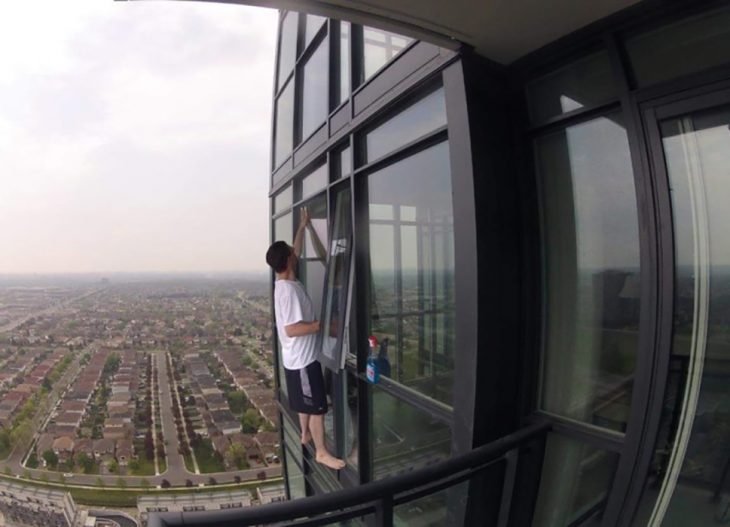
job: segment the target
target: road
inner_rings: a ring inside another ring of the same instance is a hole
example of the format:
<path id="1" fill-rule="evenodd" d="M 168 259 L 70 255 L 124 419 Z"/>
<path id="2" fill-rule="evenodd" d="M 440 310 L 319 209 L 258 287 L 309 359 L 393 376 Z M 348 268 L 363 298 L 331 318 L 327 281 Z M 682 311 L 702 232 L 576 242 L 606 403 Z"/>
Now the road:
<path id="1" fill-rule="evenodd" d="M 158 351 L 153 353 L 157 365 L 158 383 L 157 383 L 163 435 L 166 441 L 167 467 L 166 471 L 163 473 L 164 477 L 170 481 L 183 481 L 192 475 L 187 469 L 185 465 L 184 458 L 179 452 L 179 443 L 174 420 L 171 387 L 168 381 L 168 373 L 167 354 L 163 351 Z"/>

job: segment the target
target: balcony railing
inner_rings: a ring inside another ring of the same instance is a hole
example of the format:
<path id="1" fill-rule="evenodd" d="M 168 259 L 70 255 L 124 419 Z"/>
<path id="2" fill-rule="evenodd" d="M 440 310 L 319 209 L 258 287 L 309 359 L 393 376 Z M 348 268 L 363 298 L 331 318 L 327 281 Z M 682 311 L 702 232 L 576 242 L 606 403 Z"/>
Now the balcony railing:
<path id="1" fill-rule="evenodd" d="M 439 514 L 448 514 L 437 523 L 445 525 L 471 524 L 470 518 L 479 518 L 479 524 L 503 527 L 530 524 L 546 437 L 550 429 L 550 423 L 542 422 L 526 427 L 467 453 L 413 472 L 326 494 L 242 509 L 217 511 L 149 513 L 148 527 L 199 526 L 240 527 L 244 526 L 285 524 L 300 527 L 334 525 L 351 520 L 361 520 L 363 525 L 392 526 L 394 514 L 403 513 L 417 517 L 421 514 L 434 514 L 423 510 L 418 501 L 440 494 L 446 506 L 440 509 Z M 474 486 L 467 487 L 468 482 L 477 482 Z"/>

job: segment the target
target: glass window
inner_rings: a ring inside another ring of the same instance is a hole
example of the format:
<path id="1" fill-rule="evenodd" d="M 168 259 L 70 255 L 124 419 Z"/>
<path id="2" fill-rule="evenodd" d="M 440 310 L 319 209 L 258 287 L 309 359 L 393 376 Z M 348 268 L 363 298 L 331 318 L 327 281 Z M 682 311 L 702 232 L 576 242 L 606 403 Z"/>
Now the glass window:
<path id="1" fill-rule="evenodd" d="M 296 58 L 296 47 L 298 19 L 298 13 L 294 12 L 288 12 L 285 17 L 282 23 L 280 37 L 280 50 L 277 89 L 282 87 L 287 77 L 292 70 L 294 66 Z"/>
<path id="2" fill-rule="evenodd" d="M 306 498 L 306 493 L 305 480 L 303 472 L 300 466 L 293 461 L 294 455 L 286 448 L 282 451 L 286 457 L 286 476 L 289 487 L 290 495 L 290 499 Z"/>
<path id="3" fill-rule="evenodd" d="M 285 446 L 300 466 L 303 466 L 303 458 L 301 438 L 301 434 L 299 428 L 291 423 L 287 417 L 283 416 L 282 415 L 281 420 L 283 424 Z"/>
<path id="4" fill-rule="evenodd" d="M 534 123 L 544 122 L 550 118 L 582 108 L 589 107 L 608 102 L 616 98 L 617 94 L 607 53 L 600 51 L 527 84 L 527 91 L 530 120 Z"/>
<path id="5" fill-rule="evenodd" d="M 312 301 L 317 319 L 321 316 L 323 290 L 324 286 L 326 254 L 326 245 L 328 237 L 327 214 L 327 205 L 325 195 L 321 195 L 304 204 L 310 214 L 311 228 L 306 230 L 303 248 L 299 263 L 299 277 Z"/>
<path id="6" fill-rule="evenodd" d="M 451 449 L 451 432 L 449 426 L 400 399 L 392 396 L 375 385 L 371 385 L 372 414 L 369 426 L 372 461 L 373 479 L 378 480 L 386 477 L 414 471 L 450 457 Z"/>
<path id="7" fill-rule="evenodd" d="M 325 38 L 307 61 L 303 68 L 302 101 L 302 139 L 306 139 L 313 132 L 326 120 L 328 112 L 328 42 Z"/>
<path id="8" fill-rule="evenodd" d="M 280 217 L 274 221 L 274 241 L 282 240 L 292 245 L 293 240 L 292 214 L 288 213 Z"/>
<path id="9" fill-rule="evenodd" d="M 325 313 L 323 318 L 321 352 L 324 363 L 334 370 L 338 370 L 341 366 L 341 356 L 343 345 L 344 330 L 347 323 L 346 318 L 352 238 L 351 205 L 349 186 L 337 193 L 335 200 L 335 210 L 329 252 Z"/>
<path id="10" fill-rule="evenodd" d="M 411 38 L 378 29 L 367 27 L 363 27 L 363 48 L 364 52 L 363 69 L 363 81 L 367 80 L 392 59 L 409 44 L 414 40 Z"/>
<path id="11" fill-rule="evenodd" d="M 326 187 L 328 183 L 327 164 L 325 163 L 320 166 L 302 180 L 302 196 L 307 197 L 317 192 L 321 191 Z"/>
<path id="12" fill-rule="evenodd" d="M 728 235 L 730 187 L 727 168 L 730 164 L 730 105 L 672 118 L 660 123 L 662 143 L 670 185 L 674 225 L 675 279 L 673 336 L 668 380 L 659 432 L 644 497 L 650 504 L 641 508 L 635 524 L 654 524 L 669 527 L 727 524 L 730 520 L 730 379 L 730 242 Z"/>
<path id="13" fill-rule="evenodd" d="M 577 525 L 576 520 L 582 519 L 580 525 L 593 526 L 598 527 L 618 463 L 618 454 L 599 449 L 573 439 L 555 434 L 550 434 L 547 441 L 539 490 L 533 521 L 535 527 L 550 525 Z"/>
<path id="14" fill-rule="evenodd" d="M 305 46 L 306 48 L 316 35 L 318 31 L 327 20 L 327 18 L 325 17 L 313 15 L 306 15 L 305 40 Z"/>
<path id="15" fill-rule="evenodd" d="M 356 471 L 358 470 L 359 462 L 358 435 L 358 381 L 354 374 L 348 371 L 345 377 L 345 385 L 346 406 L 344 409 L 344 434 L 342 443 L 343 449 L 340 454 L 347 464 L 347 467 Z"/>
<path id="16" fill-rule="evenodd" d="M 631 61 L 635 78 L 639 86 L 648 85 L 730 62 L 730 8 L 725 7 L 688 19 L 627 39 L 626 48 Z"/>
<path id="17" fill-rule="evenodd" d="M 293 216 L 291 212 L 284 215 L 274 221 L 274 241 L 282 240 L 288 243 L 293 243 L 293 224 L 292 226 Z M 287 396 L 287 389 L 285 380 L 283 363 L 281 355 L 279 342 L 277 337 L 275 344 L 276 352 L 278 355 L 278 366 L 279 382 L 280 388 L 284 395 Z"/>
<path id="18" fill-rule="evenodd" d="M 280 166 L 284 160 L 288 157 L 292 150 L 293 146 L 293 122 L 294 100 L 294 83 L 290 82 L 277 99 L 276 104 L 276 134 L 274 146 L 275 162 L 275 167 Z"/>
<path id="19" fill-rule="evenodd" d="M 541 407 L 549 412 L 618 431 L 624 431 L 628 420 L 638 342 L 639 304 L 639 248 L 637 206 L 626 130 L 619 114 L 615 114 L 582 123 L 537 139 L 535 150 L 542 195 L 544 229 L 545 295 L 546 334 L 542 370 Z"/>
<path id="20" fill-rule="evenodd" d="M 339 95 L 338 104 L 343 102 L 349 98 L 351 89 L 351 81 L 350 58 L 351 49 L 350 45 L 351 39 L 351 24 L 348 22 L 340 22 L 340 38 L 339 61 Z"/>
<path id="21" fill-rule="evenodd" d="M 382 359 L 381 374 L 445 404 L 451 404 L 453 378 L 454 314 L 454 263 L 452 202 L 448 144 L 443 142 L 376 172 L 368 176 L 368 194 L 370 206 L 369 255 L 371 282 L 370 318 L 372 334 L 379 340 Z"/>
<path id="22" fill-rule="evenodd" d="M 285 188 L 286 189 L 281 190 L 278 194 L 274 196 L 274 214 L 281 212 L 286 209 L 292 205 L 293 197 L 293 193 L 292 186 L 290 185 Z"/>
<path id="23" fill-rule="evenodd" d="M 447 123 L 443 88 L 440 88 L 414 103 L 369 132 L 365 135 L 366 161 L 371 162 L 400 147 L 446 124 Z"/>

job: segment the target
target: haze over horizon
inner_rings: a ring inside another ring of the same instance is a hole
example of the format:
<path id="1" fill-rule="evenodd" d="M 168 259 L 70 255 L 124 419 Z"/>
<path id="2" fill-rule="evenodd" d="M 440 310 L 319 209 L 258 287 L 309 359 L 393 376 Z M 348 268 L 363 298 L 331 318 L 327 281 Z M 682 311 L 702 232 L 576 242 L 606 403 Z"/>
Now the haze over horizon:
<path id="1" fill-rule="evenodd" d="M 271 95 L 273 80 L 277 13 L 272 10 L 231 5 L 184 2 L 125 2 L 78 0 L 60 3 L 50 0 L 34 0 L 3 5 L 0 30 L 0 274 L 260 272 L 266 269 L 264 254 L 268 241 L 268 197 Z"/>

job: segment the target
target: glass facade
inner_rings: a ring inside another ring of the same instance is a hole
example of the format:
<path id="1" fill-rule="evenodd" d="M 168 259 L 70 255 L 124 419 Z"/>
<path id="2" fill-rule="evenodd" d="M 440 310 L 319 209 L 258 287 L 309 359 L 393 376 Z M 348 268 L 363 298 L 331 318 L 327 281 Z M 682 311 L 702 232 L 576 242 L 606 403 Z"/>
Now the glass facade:
<path id="1" fill-rule="evenodd" d="M 277 237 L 292 236 L 302 206 L 310 211 L 321 246 L 308 236 L 299 274 L 323 321 L 320 339 L 330 409 L 325 418 L 327 446 L 348 465 L 336 474 L 320 467 L 306 448 L 296 460 L 293 443 L 285 449 L 295 468 L 289 479 L 292 496 L 346 488 L 419 470 L 450 458 L 529 423 L 548 423 L 552 430 L 529 447 L 516 446 L 517 465 L 503 457 L 490 471 L 394 506 L 394 524 L 423 525 L 468 524 L 482 508 L 509 525 L 498 503 L 510 491 L 511 513 L 536 526 L 719 525 L 730 519 L 730 476 L 727 327 L 725 203 L 730 197 L 726 179 L 730 148 L 730 57 L 725 7 L 639 22 L 603 29 L 544 61 L 546 51 L 494 72 L 461 52 L 441 52 L 412 71 L 420 44 L 407 37 L 351 23 L 307 18 L 300 26 L 298 61 L 292 66 L 299 94 L 283 83 L 275 96 L 277 130 L 282 113 L 303 144 L 321 124 L 337 124 L 310 137 L 328 137 L 293 162 L 272 189 L 272 226 Z M 283 161 L 298 145 L 274 135 L 275 158 Z M 465 306 L 476 289 L 475 319 L 464 321 Z M 500 385 L 500 369 L 512 361 L 517 373 Z M 501 324 L 515 330 L 511 343 L 497 335 Z M 507 291 L 517 308 L 513 312 L 499 291 Z M 511 381 L 519 385 L 515 392 L 501 393 Z M 350 107 L 328 113 L 353 96 Z M 296 439 L 296 423 L 282 434 Z M 499 387 L 483 385 L 489 372 Z M 368 380 L 368 366 L 379 378 Z M 379 75 L 389 83 L 368 81 Z"/>
<path id="2" fill-rule="evenodd" d="M 294 142 L 293 136 L 294 102 L 294 82 L 290 81 L 279 96 L 276 102 L 276 122 L 274 148 L 274 164 L 277 168 L 289 156 L 292 150 Z"/>
<path id="3" fill-rule="evenodd" d="M 541 177 L 545 246 L 546 335 L 542 372 L 541 406 L 544 410 L 573 419 L 623 432 L 627 426 L 638 345 L 640 257 L 637 206 L 626 130 L 620 115 L 610 114 L 540 137 L 535 144 L 537 170 Z"/>

